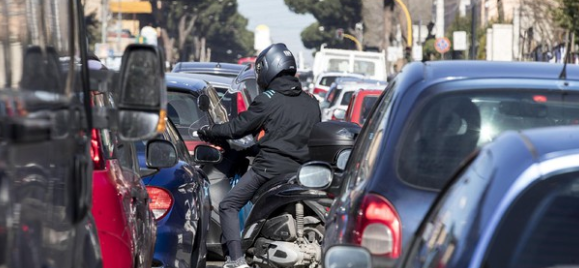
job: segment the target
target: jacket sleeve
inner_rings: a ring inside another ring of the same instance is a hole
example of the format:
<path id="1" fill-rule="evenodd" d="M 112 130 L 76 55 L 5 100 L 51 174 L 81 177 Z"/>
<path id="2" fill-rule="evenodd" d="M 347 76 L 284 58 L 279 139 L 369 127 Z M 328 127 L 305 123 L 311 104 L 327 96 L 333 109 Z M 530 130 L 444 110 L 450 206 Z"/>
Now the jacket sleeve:
<path id="1" fill-rule="evenodd" d="M 259 94 L 249 107 L 247 111 L 240 113 L 237 117 L 226 123 L 214 125 L 211 129 L 211 134 L 218 138 L 222 138 L 235 139 L 240 138 L 252 133 L 260 128 L 265 121 L 270 112 L 266 108 L 269 99 L 262 94 Z"/>

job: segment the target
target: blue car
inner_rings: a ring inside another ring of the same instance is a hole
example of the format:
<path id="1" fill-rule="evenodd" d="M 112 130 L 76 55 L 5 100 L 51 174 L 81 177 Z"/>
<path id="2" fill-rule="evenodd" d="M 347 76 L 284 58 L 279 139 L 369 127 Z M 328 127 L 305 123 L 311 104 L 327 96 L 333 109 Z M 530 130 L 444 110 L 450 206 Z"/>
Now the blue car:
<path id="1" fill-rule="evenodd" d="M 173 146 L 174 150 L 170 153 L 171 157 L 176 157 L 174 165 L 169 168 L 155 169 L 146 163 L 146 142 L 137 142 L 136 145 L 142 177 L 151 201 L 149 206 L 153 212 L 157 225 L 157 235 L 152 267 L 176 268 L 205 267 L 207 251 L 206 242 L 208 230 L 211 205 L 208 179 L 199 169 L 194 166 L 193 160 L 176 128 L 169 119 L 166 131 L 157 138 L 166 141 Z M 160 156 L 165 154 L 154 152 Z"/>
<path id="2" fill-rule="evenodd" d="M 475 154 L 455 177 L 434 204 L 412 241 L 409 250 L 402 260 L 401 267 L 435 267 L 458 268 L 474 267 L 501 268 L 577 267 L 579 266 L 579 127 L 556 127 L 517 132 L 508 132 Z"/>
<path id="3" fill-rule="evenodd" d="M 567 66 L 567 76 L 563 79 L 558 78 L 564 66 L 542 63 L 455 61 L 449 62 L 437 62 L 411 63 L 402 70 L 381 95 L 357 139 L 341 180 L 340 190 L 327 218 L 324 245 L 325 250 L 334 245 L 353 244 L 365 247 L 372 253 L 374 263 L 381 267 L 393 267 L 407 248 L 410 240 L 438 194 L 467 156 L 485 144 L 492 141 L 501 133 L 508 130 L 520 130 L 541 127 L 579 124 L 579 66 Z"/>
<path id="4" fill-rule="evenodd" d="M 226 81 L 231 82 L 232 79 L 215 76 L 183 73 L 167 73 L 166 78 L 168 103 L 167 108 L 167 116 L 172 121 L 183 138 L 188 151 L 192 156 L 197 146 L 207 144 L 198 138 L 196 131 L 205 124 L 227 122 L 230 118 L 228 114 L 227 104 L 232 99 L 226 94 L 222 94 L 223 90 L 228 91 L 229 85 L 222 83 Z M 223 160 L 219 163 L 199 165 L 209 179 L 211 196 L 213 208 L 210 218 L 210 226 L 206 241 L 209 258 L 224 259 L 221 243 L 221 226 L 218 211 L 218 205 L 236 182 L 248 169 L 250 163 L 246 156 L 252 153 L 250 148 L 255 144 L 253 137 L 249 136 L 236 140 L 231 140 L 228 144 L 230 148 L 223 148 Z M 198 107 L 200 96 L 206 96 L 210 112 L 204 112 Z M 243 229 L 243 224 L 252 205 L 248 204 L 240 212 L 240 228 Z M 209 78 L 212 82 L 204 80 Z"/>

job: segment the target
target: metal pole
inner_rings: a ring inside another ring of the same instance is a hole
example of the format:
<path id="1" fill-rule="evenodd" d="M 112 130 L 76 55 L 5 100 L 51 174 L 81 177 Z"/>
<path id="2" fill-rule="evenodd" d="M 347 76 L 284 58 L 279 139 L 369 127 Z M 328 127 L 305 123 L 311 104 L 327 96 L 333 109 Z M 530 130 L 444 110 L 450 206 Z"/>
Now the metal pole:
<path id="1" fill-rule="evenodd" d="M 474 0 L 471 0 L 471 9 L 472 15 L 471 20 L 471 54 L 470 56 L 471 60 L 477 59 L 476 58 L 476 23 L 477 19 L 476 12 L 477 8 L 476 7 L 477 5 Z"/>
<path id="2" fill-rule="evenodd" d="M 437 0 L 436 3 L 436 36 L 437 38 L 444 37 L 445 33 L 444 32 L 444 0 Z"/>
<path id="3" fill-rule="evenodd" d="M 120 41 L 121 36 L 122 18 L 121 13 L 122 9 L 121 2 L 122 1 L 118 0 L 118 6 L 117 23 L 117 53 L 121 53 L 121 39 Z"/>
<path id="4" fill-rule="evenodd" d="M 104 46 L 105 43 L 107 43 L 108 15 L 108 4 L 109 6 L 108 0 L 103 0 L 102 12 L 101 19 L 102 24 L 101 35 L 101 42 Z"/>

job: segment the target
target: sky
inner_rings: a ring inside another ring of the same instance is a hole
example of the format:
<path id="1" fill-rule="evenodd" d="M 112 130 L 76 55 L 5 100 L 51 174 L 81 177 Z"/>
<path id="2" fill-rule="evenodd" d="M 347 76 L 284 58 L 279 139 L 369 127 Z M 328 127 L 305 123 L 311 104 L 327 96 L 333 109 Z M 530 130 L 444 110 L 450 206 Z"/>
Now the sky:
<path id="1" fill-rule="evenodd" d="M 272 41 L 275 43 L 281 42 L 286 44 L 291 51 L 297 56 L 302 50 L 306 63 L 311 66 L 313 62 L 312 51 L 305 48 L 301 40 L 300 33 L 305 28 L 316 21 L 312 14 L 302 15 L 294 13 L 285 5 L 284 0 L 238 0 L 238 11 L 249 20 L 248 25 L 249 30 L 254 31 L 257 25 L 264 24 L 269 27 Z"/>

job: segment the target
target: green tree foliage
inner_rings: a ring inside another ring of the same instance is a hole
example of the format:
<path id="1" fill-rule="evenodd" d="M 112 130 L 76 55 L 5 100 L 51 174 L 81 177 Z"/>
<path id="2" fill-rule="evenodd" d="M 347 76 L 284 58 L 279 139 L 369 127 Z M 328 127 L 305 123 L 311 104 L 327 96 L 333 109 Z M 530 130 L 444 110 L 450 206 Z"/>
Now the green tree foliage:
<path id="1" fill-rule="evenodd" d="M 343 28 L 345 33 L 354 34 L 356 23 L 362 22 L 361 13 L 362 4 L 360 0 L 326 0 L 322 1 L 300 0 L 284 0 L 285 4 L 294 12 L 300 14 L 311 13 L 318 21 L 312 24 L 302 31 L 301 36 L 304 47 L 312 49 L 319 49 L 321 45 L 325 43 L 328 47 L 356 49 L 356 44 L 348 39 L 339 40 L 335 38 L 336 29 Z"/>
<path id="2" fill-rule="evenodd" d="M 157 8 L 157 0 L 150 0 L 154 9 L 154 19 L 150 23 L 154 26 L 162 28 L 167 36 L 163 41 L 163 47 L 171 46 L 174 53 L 173 60 L 184 61 L 209 59 L 209 49 L 210 51 L 210 61 L 235 62 L 237 58 L 254 54 L 253 45 L 253 32 L 246 29 L 248 20 L 237 11 L 237 0 L 199 0 L 177 1 L 163 1 L 160 9 Z"/>
<path id="3" fill-rule="evenodd" d="M 102 42 L 100 34 L 102 25 L 101 24 L 99 20 L 97 20 L 95 12 L 92 12 L 84 17 L 84 20 L 87 31 L 87 36 L 88 42 L 90 47 L 88 48 L 93 51 L 94 51 L 95 47 L 95 43 L 100 42 Z"/>
<path id="4" fill-rule="evenodd" d="M 555 20 L 557 24 L 563 28 L 572 32 L 577 36 L 579 36 L 579 1 L 575 0 L 557 0 L 558 7 L 552 10 L 553 15 Z"/>

